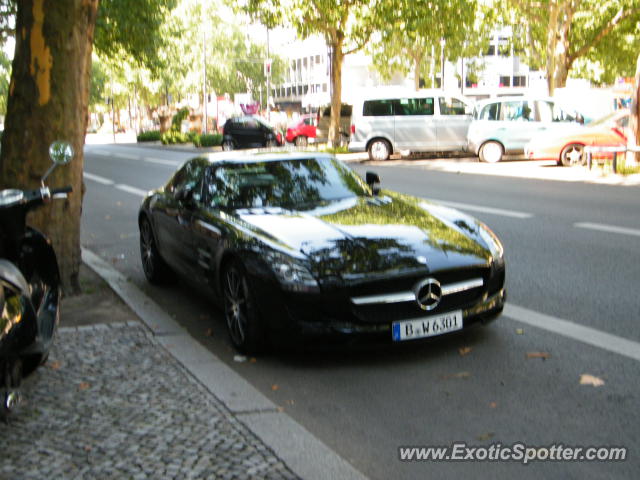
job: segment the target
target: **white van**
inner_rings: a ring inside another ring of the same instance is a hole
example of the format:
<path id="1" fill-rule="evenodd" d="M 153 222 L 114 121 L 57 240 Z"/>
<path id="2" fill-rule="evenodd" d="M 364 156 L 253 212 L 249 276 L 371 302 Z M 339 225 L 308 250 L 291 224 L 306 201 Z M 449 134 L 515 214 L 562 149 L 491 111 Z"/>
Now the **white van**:
<path id="1" fill-rule="evenodd" d="M 416 92 L 401 92 L 379 93 L 364 97 L 353 103 L 350 141 L 347 149 L 352 152 L 368 152 L 371 160 L 387 160 L 392 153 L 464 151 L 467 145 L 467 130 L 472 118 L 473 103 L 461 96 L 447 94 L 439 90 L 423 90 Z"/>

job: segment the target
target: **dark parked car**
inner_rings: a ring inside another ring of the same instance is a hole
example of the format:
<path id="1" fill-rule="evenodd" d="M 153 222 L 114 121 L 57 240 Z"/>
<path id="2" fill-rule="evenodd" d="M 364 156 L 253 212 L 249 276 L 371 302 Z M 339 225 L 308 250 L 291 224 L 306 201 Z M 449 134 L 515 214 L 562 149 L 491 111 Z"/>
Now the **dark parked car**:
<path id="1" fill-rule="evenodd" d="M 236 149 L 247 148 L 273 147 L 282 145 L 282 135 L 278 132 L 263 119 L 255 116 L 243 116 L 239 117 L 233 117 L 227 120 L 223 127 L 223 137 L 222 146 L 223 150 L 228 151 Z"/>
<path id="2" fill-rule="evenodd" d="M 150 282 L 161 282 L 175 272 L 223 305 L 230 338 L 237 349 L 246 353 L 262 349 L 267 339 L 313 336 L 378 337 L 390 343 L 439 335 L 493 320 L 501 313 L 505 300 L 505 267 L 502 244 L 489 228 L 463 213 L 420 199 L 380 189 L 378 175 L 368 171 L 366 182 L 333 156 L 318 154 L 276 154 L 236 156 L 222 154 L 188 160 L 165 186 L 148 194 L 139 211 L 141 257 L 145 274 Z"/>

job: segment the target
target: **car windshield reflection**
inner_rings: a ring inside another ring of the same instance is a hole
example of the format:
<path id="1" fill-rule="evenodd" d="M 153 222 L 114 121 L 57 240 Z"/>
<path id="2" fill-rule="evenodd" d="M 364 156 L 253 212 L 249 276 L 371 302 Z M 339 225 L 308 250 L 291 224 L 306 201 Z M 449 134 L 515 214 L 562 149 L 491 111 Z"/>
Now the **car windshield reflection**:
<path id="1" fill-rule="evenodd" d="M 209 203 L 210 207 L 243 208 L 274 207 L 304 209 L 310 209 L 326 203 L 369 194 L 368 189 L 361 179 L 349 169 L 334 159 L 323 159 L 307 158 L 274 162 L 270 161 L 239 163 L 224 163 L 211 171 L 207 183 Z"/>

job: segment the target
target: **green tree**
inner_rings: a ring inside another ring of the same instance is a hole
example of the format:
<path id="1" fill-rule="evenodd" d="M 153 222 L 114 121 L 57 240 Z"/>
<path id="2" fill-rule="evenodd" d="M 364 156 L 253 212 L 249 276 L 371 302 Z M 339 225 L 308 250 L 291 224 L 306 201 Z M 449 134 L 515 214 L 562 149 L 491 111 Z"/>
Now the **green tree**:
<path id="1" fill-rule="evenodd" d="M 611 0 L 604 2 L 597 0 L 507 0 L 504 20 L 506 24 L 513 25 L 516 33 L 514 40 L 517 50 L 522 52 L 531 67 L 545 69 L 550 95 L 554 92 L 555 88 L 564 87 L 569 74 L 578 60 L 583 59 L 599 64 L 606 73 L 606 78 L 610 79 L 617 75 L 633 76 L 633 63 L 637 54 L 637 46 L 640 39 L 640 4 L 635 0 Z"/>
<path id="2" fill-rule="evenodd" d="M 236 5 L 256 20 L 271 28 L 277 25 L 292 26 L 303 39 L 316 34 L 323 36 L 331 52 L 331 117 L 329 131 L 329 146 L 337 144 L 339 132 L 343 59 L 347 55 L 362 49 L 368 42 L 372 34 L 389 22 L 396 23 L 400 14 L 394 8 L 393 2 L 382 0 L 293 0 L 286 2 L 282 0 L 252 0 L 242 1 L 236 0 Z"/>
<path id="3" fill-rule="evenodd" d="M 420 78 L 425 78 L 428 84 L 432 74 L 439 69 L 442 54 L 441 41 L 445 42 L 444 54 L 446 60 L 455 61 L 461 58 L 476 56 L 487 47 L 489 31 L 493 23 L 491 10 L 478 4 L 477 0 L 437 0 L 433 2 L 416 2 L 409 0 L 393 0 L 394 10 L 398 12 L 397 21 L 388 23 L 381 29 L 379 41 L 369 43 L 368 51 L 372 56 L 374 65 L 383 78 L 388 80 L 396 73 L 406 74 L 413 70 L 414 78 L 414 86 L 417 91 L 420 85 Z M 470 36 L 468 31 L 473 31 L 474 35 Z"/>

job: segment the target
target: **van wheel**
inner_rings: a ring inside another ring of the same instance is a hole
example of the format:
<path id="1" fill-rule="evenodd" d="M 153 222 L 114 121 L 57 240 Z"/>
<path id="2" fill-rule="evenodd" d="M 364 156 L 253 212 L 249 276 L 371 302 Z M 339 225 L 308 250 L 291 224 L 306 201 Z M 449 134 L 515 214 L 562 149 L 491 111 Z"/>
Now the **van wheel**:
<path id="1" fill-rule="evenodd" d="M 500 143 L 493 141 L 489 141 L 483 144 L 479 152 L 479 156 L 482 161 L 489 163 L 497 163 L 502 159 L 504 152 L 502 145 Z"/>
<path id="2" fill-rule="evenodd" d="M 391 151 L 391 146 L 388 141 L 381 139 L 376 139 L 370 143 L 368 149 L 368 153 L 370 160 L 377 161 L 386 161 L 390 157 Z"/>
<path id="3" fill-rule="evenodd" d="M 295 145 L 299 147 L 306 147 L 308 143 L 307 138 L 306 136 L 299 136 L 295 138 Z"/>
<path id="4" fill-rule="evenodd" d="M 228 139 L 225 139 L 222 144 L 222 150 L 225 151 L 231 151 L 234 149 L 234 145 L 232 140 Z"/>

